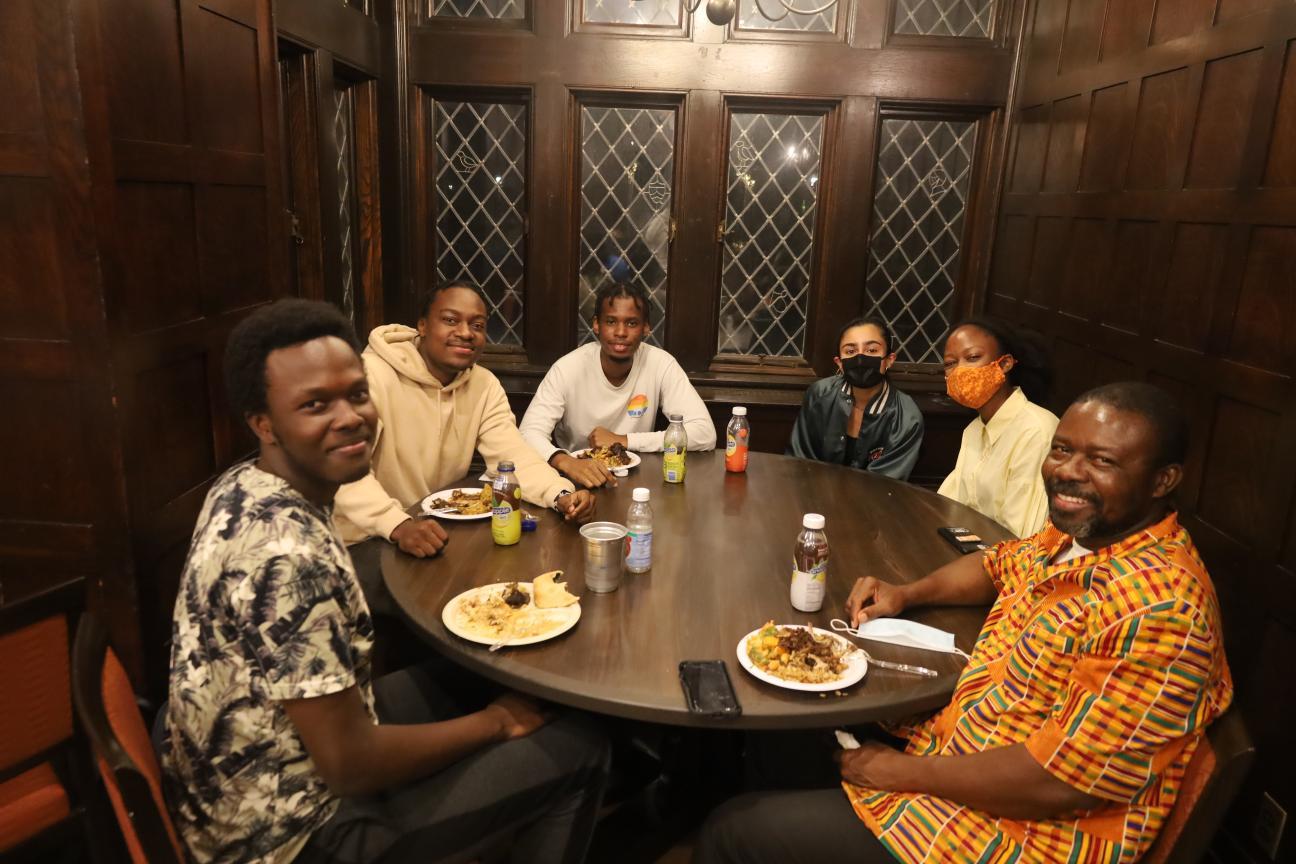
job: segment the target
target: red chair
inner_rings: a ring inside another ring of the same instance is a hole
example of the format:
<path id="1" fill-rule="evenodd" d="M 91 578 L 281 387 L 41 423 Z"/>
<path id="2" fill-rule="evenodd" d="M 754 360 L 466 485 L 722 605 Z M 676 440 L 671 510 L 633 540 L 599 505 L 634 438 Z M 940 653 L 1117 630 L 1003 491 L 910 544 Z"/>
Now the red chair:
<path id="1" fill-rule="evenodd" d="M 0 608 L 0 856 L 48 859 L 57 846 L 70 855 L 84 850 L 84 841 L 75 837 L 86 830 L 85 810 L 69 789 L 75 789 L 77 740 L 73 728 L 69 671 L 69 617 L 81 608 L 84 583 L 77 579 Z"/>
<path id="2" fill-rule="evenodd" d="M 128 677 L 111 647 L 104 626 L 92 613 L 85 614 L 78 627 L 73 662 L 73 696 L 77 714 L 90 742 L 107 792 L 132 860 L 137 864 L 180 864 L 186 859 L 162 794 L 160 767 Z"/>

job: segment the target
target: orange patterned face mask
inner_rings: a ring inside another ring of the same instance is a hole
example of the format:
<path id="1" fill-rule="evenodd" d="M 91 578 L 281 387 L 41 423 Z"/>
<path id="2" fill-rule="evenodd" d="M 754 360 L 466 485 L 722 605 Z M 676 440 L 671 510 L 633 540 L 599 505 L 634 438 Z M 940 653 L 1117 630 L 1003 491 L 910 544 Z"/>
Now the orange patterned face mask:
<path id="1" fill-rule="evenodd" d="M 946 375 L 947 393 L 953 400 L 962 405 L 974 409 L 979 409 L 1006 383 L 1006 374 L 997 360 L 987 365 L 976 367 L 958 366 L 950 370 Z"/>

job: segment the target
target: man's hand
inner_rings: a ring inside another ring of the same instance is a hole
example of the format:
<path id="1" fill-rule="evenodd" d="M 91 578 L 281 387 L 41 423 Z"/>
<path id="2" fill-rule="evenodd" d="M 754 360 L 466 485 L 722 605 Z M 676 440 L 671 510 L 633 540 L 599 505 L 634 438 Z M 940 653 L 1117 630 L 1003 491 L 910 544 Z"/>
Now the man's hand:
<path id="1" fill-rule="evenodd" d="M 600 461 L 593 459 L 579 459 L 569 454 L 558 452 L 550 460 L 550 465 L 575 482 L 587 488 L 594 488 L 605 485 L 612 486 L 618 485 L 614 476 Z"/>
<path id="2" fill-rule="evenodd" d="M 390 539 L 403 551 L 413 556 L 421 558 L 436 556 L 448 541 L 448 536 L 444 529 L 433 519 L 417 519 L 411 518 L 400 524 L 391 532 Z"/>
<path id="3" fill-rule="evenodd" d="M 903 587 L 884 582 L 873 577 L 858 578 L 852 589 L 846 603 L 847 616 L 853 628 L 865 622 L 877 618 L 898 616 L 908 605 L 906 594 Z"/>
<path id="4" fill-rule="evenodd" d="M 563 515 L 565 520 L 582 524 L 586 523 L 593 517 L 596 507 L 596 500 L 594 494 L 587 490 L 580 490 L 560 496 L 555 504 L 555 509 Z"/>
<path id="5" fill-rule="evenodd" d="M 529 698 L 515 692 L 509 692 L 500 696 L 483 710 L 500 723 L 500 740 L 505 741 L 526 736 L 539 729 L 552 719 L 552 715 L 542 710 L 538 704 Z"/>
<path id="6" fill-rule="evenodd" d="M 591 447 L 609 447 L 614 443 L 619 443 L 624 447 L 629 447 L 628 436 L 616 434 L 604 427 L 598 426 L 588 435 L 588 440 Z"/>
<path id="7" fill-rule="evenodd" d="M 904 764 L 909 757 L 899 751 L 875 741 L 864 741 L 858 749 L 839 751 L 837 758 L 842 778 L 855 785 L 883 791 L 907 791 L 904 776 Z"/>

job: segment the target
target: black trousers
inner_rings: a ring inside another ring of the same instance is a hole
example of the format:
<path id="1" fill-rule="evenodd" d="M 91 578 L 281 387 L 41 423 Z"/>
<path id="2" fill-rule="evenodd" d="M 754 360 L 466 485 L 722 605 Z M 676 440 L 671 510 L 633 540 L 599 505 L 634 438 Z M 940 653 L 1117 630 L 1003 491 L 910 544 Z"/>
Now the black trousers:
<path id="1" fill-rule="evenodd" d="M 782 792 L 757 792 L 734 798 L 717 808 L 703 825 L 693 858 L 694 864 L 841 864 L 894 864 L 895 859 L 858 817 L 841 789 L 835 788 Z"/>

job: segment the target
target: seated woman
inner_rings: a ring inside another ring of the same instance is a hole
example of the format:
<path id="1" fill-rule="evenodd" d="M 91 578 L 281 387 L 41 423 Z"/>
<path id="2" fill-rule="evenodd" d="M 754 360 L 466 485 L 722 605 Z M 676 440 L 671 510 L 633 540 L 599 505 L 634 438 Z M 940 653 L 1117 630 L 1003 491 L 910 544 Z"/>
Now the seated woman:
<path id="1" fill-rule="evenodd" d="M 965 429 L 955 467 L 939 488 L 939 493 L 962 503 L 999 522 L 1019 537 L 1028 537 L 1042 528 L 1047 514 L 1047 499 L 1040 469 L 1050 448 L 1058 417 L 1038 404 L 1045 398 L 1050 377 L 1043 348 L 1031 337 L 994 318 L 974 316 L 955 327 L 946 340 L 944 358 L 947 392 L 953 400 L 979 413 Z"/>
<path id="2" fill-rule="evenodd" d="M 903 481 L 907 479 L 917 459 L 924 429 L 922 414 L 912 398 L 889 385 L 886 373 L 895 360 L 890 329 L 883 320 L 866 316 L 846 323 L 838 337 L 839 354 L 834 359 L 839 373 L 816 382 L 808 388 L 785 455 L 860 468 Z"/>

